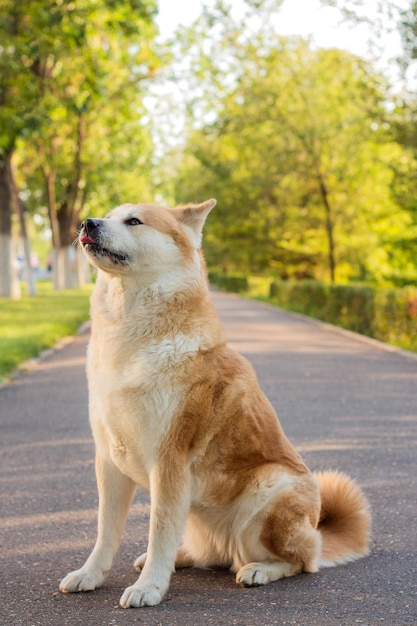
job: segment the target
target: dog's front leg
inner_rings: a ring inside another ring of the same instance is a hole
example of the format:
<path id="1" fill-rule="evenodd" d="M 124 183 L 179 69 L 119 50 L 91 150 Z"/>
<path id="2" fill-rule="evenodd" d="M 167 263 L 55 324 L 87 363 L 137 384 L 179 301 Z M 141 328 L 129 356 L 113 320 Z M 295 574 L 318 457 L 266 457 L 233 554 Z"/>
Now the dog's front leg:
<path id="1" fill-rule="evenodd" d="M 169 586 L 171 575 L 175 570 L 175 563 L 177 552 L 184 531 L 186 519 L 189 511 L 191 498 L 191 483 L 189 470 L 185 463 L 181 465 L 176 458 L 174 462 L 165 462 L 162 468 L 159 464 L 150 474 L 150 484 L 151 506 L 149 538 L 147 556 L 143 569 L 136 583 L 126 589 L 120 600 L 121 606 L 125 608 L 132 607 L 153 606 L 159 604 L 163 598 Z"/>
<path id="2" fill-rule="evenodd" d="M 126 520 L 130 504 L 135 493 L 136 485 L 116 467 L 111 460 L 96 454 L 96 472 L 99 497 L 98 526 L 98 534 L 94 549 L 82 568 L 69 573 L 60 583 L 60 590 L 65 593 L 83 591 L 89 591 L 101 586 L 108 571 L 119 546 L 121 536 Z"/>

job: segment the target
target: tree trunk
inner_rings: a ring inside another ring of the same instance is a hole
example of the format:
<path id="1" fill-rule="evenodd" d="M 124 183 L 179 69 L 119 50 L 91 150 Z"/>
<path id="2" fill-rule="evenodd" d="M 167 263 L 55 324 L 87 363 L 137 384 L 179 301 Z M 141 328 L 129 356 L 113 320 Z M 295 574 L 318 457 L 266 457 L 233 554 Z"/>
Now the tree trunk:
<path id="1" fill-rule="evenodd" d="M 0 297 L 11 297 L 16 298 L 20 297 L 20 288 L 17 263 L 13 255 L 12 236 L 12 222 L 11 218 L 12 208 L 11 169 L 11 160 L 13 152 L 13 147 L 4 154 L 0 162 Z"/>
<path id="2" fill-rule="evenodd" d="M 48 210 L 52 234 L 52 246 L 53 248 L 51 262 L 52 260 L 52 276 L 53 288 L 56 290 L 60 289 L 60 282 L 58 265 L 59 253 L 59 228 L 57 216 L 56 201 L 55 187 L 56 173 L 44 167 L 43 172 L 45 187 Z M 45 154 L 44 157 L 46 159 Z"/>
<path id="3" fill-rule="evenodd" d="M 16 182 L 14 169 L 12 165 L 10 173 L 11 175 L 10 181 L 11 183 L 12 201 L 15 211 L 18 216 L 20 228 L 20 233 L 23 244 L 24 260 L 24 275 L 26 283 L 26 292 L 28 296 L 36 296 L 36 287 L 31 264 L 31 252 L 29 239 L 27 234 L 26 221 L 26 209 L 23 203 L 19 197 Z"/>
<path id="4" fill-rule="evenodd" d="M 73 245 L 76 229 L 73 221 L 76 217 L 76 213 L 70 211 L 67 205 L 62 205 L 57 212 L 57 216 L 59 227 L 59 234 L 60 240 L 59 245 L 55 250 L 55 255 L 57 259 L 56 267 L 57 271 L 58 289 L 71 288 L 78 286 L 78 273 L 76 268 L 77 262 L 77 256 L 75 248 Z"/>
<path id="5" fill-rule="evenodd" d="M 26 284 L 26 295 L 31 296 L 36 296 L 36 286 L 34 278 L 33 273 L 31 262 L 31 252 L 30 243 L 26 233 L 26 228 L 24 218 L 24 213 L 19 214 L 19 218 L 21 226 L 21 234 L 23 242 L 24 260 L 24 276 Z"/>
<path id="6" fill-rule="evenodd" d="M 318 176 L 320 192 L 325 210 L 325 227 L 327 236 L 328 248 L 328 259 L 330 275 L 330 279 L 333 284 L 335 282 L 336 266 L 334 236 L 334 225 L 327 187 L 320 172 Z"/>
<path id="7" fill-rule="evenodd" d="M 56 171 L 45 167 L 43 172 L 53 241 L 52 267 L 53 283 L 55 289 L 71 288 L 77 286 L 80 275 L 76 268 L 77 262 L 77 255 L 72 245 L 74 241 L 79 223 L 79 215 L 85 200 L 86 190 L 80 195 L 80 184 L 82 172 L 82 155 L 84 140 L 87 132 L 85 115 L 80 111 L 76 133 L 76 148 L 74 156 L 73 172 L 64 197 L 58 207 L 55 189 Z M 51 155 L 44 155 L 46 163 L 48 158 L 53 163 L 54 146 L 51 146 Z"/>
<path id="8" fill-rule="evenodd" d="M 78 282 L 78 278 L 76 264 L 76 252 L 72 245 L 65 246 L 61 246 L 58 251 L 58 268 L 60 280 L 60 284 L 59 288 L 64 289 L 74 288 Z"/>
<path id="9" fill-rule="evenodd" d="M 79 224 L 79 216 L 85 199 L 86 189 L 80 195 L 80 183 L 82 175 L 82 156 L 85 138 L 87 134 L 86 119 L 85 114 L 81 111 L 79 113 L 76 131 L 76 147 L 74 155 L 73 169 L 72 176 L 67 188 L 64 200 L 57 211 L 58 228 L 59 228 L 61 267 L 63 274 L 62 278 L 64 287 L 71 288 L 78 285 L 81 272 L 77 271 L 78 256 L 73 246 Z"/>

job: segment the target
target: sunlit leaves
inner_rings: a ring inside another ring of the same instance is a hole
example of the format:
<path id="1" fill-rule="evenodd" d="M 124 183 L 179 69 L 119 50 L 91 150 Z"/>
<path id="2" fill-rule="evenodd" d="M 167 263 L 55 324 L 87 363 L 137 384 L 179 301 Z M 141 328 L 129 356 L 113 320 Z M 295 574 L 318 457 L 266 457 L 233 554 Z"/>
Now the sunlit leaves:
<path id="1" fill-rule="evenodd" d="M 46 0 L 3 1 L 1 22 L 5 35 L 0 53 L 2 76 L 0 80 L 0 127 L 7 129 L 0 141 L 0 145 L 18 141 L 19 183 L 26 192 L 28 206 L 40 212 L 39 191 L 44 191 L 42 199 L 50 214 L 57 211 L 61 241 L 55 245 L 65 245 L 72 240 L 78 214 L 90 205 L 89 198 L 93 197 L 100 206 L 99 211 L 104 212 L 116 197 L 129 192 L 135 178 L 143 183 L 143 173 L 150 161 L 151 144 L 148 131 L 141 125 L 143 92 L 142 83 L 152 77 L 159 64 L 159 58 L 154 43 L 156 28 L 153 22 L 156 6 L 155 0 Z"/>
<path id="2" fill-rule="evenodd" d="M 204 197 L 217 196 L 218 205 L 209 222 L 206 244 L 209 263 L 224 268 L 274 272 L 282 276 L 330 278 L 329 262 L 333 262 L 337 280 L 352 278 L 384 280 L 392 278 L 401 264 L 402 251 L 396 251 L 393 242 L 398 240 L 398 231 L 410 225 L 409 215 L 391 193 L 394 178 L 393 164 L 401 161 L 403 152 L 390 131 L 389 111 L 386 105 L 388 88 L 383 79 L 361 58 L 339 50 L 321 50 L 300 39 L 274 37 L 271 30 L 261 30 L 247 37 L 243 25 L 239 37 L 233 36 L 240 25 L 222 23 L 214 39 L 219 54 L 213 55 L 213 39 L 207 48 L 197 38 L 203 34 L 201 23 L 195 26 L 189 50 L 195 64 L 189 70 L 198 87 L 189 102 L 190 128 L 186 152 L 176 186 L 177 199 L 197 201 Z"/>

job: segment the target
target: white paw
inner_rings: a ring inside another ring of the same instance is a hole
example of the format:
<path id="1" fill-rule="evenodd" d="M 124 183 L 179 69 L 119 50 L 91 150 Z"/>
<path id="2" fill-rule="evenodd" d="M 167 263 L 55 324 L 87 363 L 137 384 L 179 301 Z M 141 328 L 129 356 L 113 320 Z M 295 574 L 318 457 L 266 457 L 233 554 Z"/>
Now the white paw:
<path id="1" fill-rule="evenodd" d="M 153 585 L 143 585 L 137 584 L 126 588 L 120 600 L 120 605 L 124 608 L 136 607 L 153 606 L 159 604 L 162 600 L 163 595 L 157 587 Z"/>
<path id="2" fill-rule="evenodd" d="M 135 560 L 134 565 L 135 569 L 140 572 L 143 568 L 145 564 L 147 556 L 147 554 L 146 552 L 141 555 Z"/>
<path id="3" fill-rule="evenodd" d="M 59 588 L 64 593 L 68 593 L 84 591 L 91 591 L 102 585 L 104 580 L 104 573 L 86 570 L 82 568 L 66 575 L 65 577 L 61 582 Z"/>
<path id="4" fill-rule="evenodd" d="M 270 580 L 268 573 L 261 563 L 251 563 L 246 565 L 239 570 L 236 576 L 236 582 L 241 585 L 246 587 L 257 586 L 261 586 L 267 584 Z"/>

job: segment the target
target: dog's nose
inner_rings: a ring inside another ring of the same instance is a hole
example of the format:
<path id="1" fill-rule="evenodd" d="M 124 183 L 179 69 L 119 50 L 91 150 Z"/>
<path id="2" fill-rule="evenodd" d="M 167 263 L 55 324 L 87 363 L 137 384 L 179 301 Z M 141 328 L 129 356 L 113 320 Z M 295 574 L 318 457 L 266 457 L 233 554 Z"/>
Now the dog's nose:
<path id="1" fill-rule="evenodd" d="M 95 229 L 99 226 L 99 220 L 91 219 L 93 218 L 88 218 L 82 222 L 81 227 L 87 234 L 91 235 Z"/>

